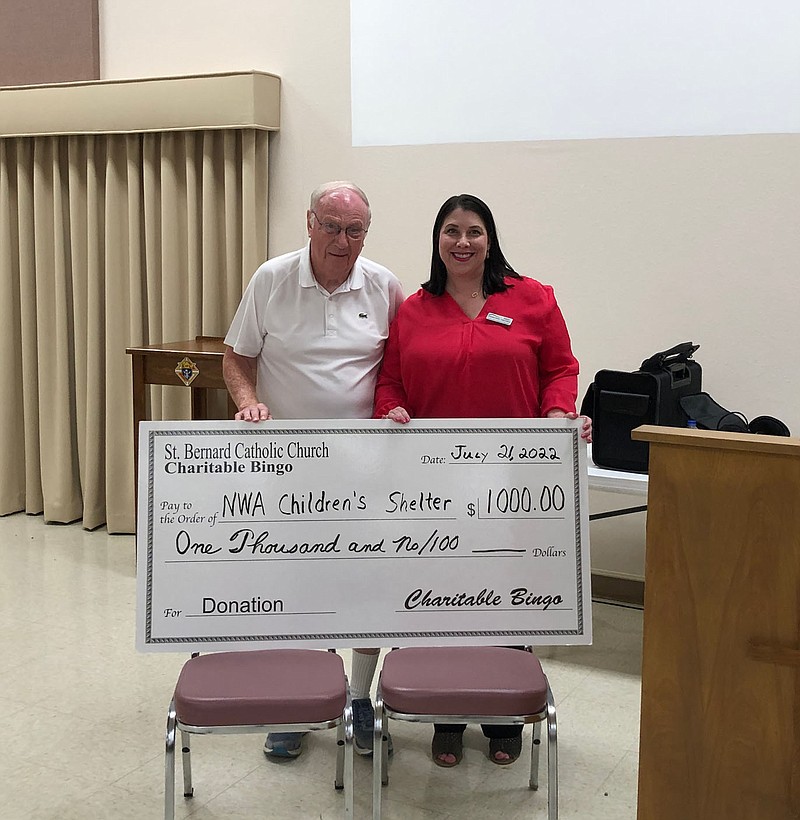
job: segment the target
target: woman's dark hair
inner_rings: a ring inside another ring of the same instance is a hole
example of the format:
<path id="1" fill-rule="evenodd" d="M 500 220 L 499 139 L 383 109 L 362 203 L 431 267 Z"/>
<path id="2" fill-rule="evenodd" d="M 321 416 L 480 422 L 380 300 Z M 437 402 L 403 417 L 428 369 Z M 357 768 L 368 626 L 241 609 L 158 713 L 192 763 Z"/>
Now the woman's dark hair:
<path id="1" fill-rule="evenodd" d="M 460 194 L 448 198 L 441 207 L 434 222 L 432 237 L 432 251 L 430 279 L 422 284 L 422 288 L 434 295 L 442 295 L 445 291 L 447 273 L 445 265 L 439 254 L 438 247 L 439 235 L 446 218 L 457 209 L 472 212 L 478 215 L 486 227 L 488 239 L 488 253 L 484 264 L 483 291 L 484 296 L 505 290 L 510 286 L 504 281 L 504 277 L 522 278 L 509 264 L 502 253 L 493 216 L 488 206 L 477 197 L 469 194 Z"/>

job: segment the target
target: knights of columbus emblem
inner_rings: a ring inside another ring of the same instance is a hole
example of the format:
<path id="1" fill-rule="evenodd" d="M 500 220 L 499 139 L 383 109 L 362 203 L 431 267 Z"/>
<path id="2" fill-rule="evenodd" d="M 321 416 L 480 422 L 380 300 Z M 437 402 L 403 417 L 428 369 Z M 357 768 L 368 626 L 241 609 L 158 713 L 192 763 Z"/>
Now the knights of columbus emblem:
<path id="1" fill-rule="evenodd" d="M 176 365 L 175 372 L 183 383 L 187 388 L 199 374 L 199 370 L 194 362 L 186 356 Z"/>

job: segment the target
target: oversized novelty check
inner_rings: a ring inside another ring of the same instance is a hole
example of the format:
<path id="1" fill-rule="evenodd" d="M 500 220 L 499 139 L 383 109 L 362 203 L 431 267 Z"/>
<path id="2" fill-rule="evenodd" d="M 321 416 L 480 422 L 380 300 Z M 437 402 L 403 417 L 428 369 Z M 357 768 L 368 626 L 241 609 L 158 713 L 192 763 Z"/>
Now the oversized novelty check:
<path id="1" fill-rule="evenodd" d="M 143 422 L 140 431 L 137 543 L 137 645 L 139 649 L 172 651 L 299 646 L 320 648 L 476 644 L 590 644 L 591 620 L 586 448 L 580 438 L 580 421 L 527 419 L 441 420 L 397 424 L 390 421 Z"/>

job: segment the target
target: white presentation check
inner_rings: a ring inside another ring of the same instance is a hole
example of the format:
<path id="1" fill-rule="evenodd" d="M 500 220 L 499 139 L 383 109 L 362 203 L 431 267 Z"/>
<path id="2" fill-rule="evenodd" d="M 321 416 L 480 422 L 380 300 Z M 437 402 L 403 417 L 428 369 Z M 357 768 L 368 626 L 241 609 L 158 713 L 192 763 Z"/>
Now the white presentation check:
<path id="1" fill-rule="evenodd" d="M 148 652 L 298 646 L 322 648 L 478 644 L 591 644 L 591 613 L 586 448 L 580 438 L 580 421 L 527 419 L 412 420 L 412 422 L 329 420 L 266 422 L 143 422 L 140 429 L 137 542 L 137 647 Z"/>

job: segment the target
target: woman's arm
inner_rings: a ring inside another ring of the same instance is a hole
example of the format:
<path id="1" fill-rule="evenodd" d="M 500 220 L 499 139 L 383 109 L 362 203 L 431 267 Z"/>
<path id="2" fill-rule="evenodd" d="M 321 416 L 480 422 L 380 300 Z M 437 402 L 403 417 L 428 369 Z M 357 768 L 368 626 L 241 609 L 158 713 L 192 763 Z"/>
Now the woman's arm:
<path id="1" fill-rule="evenodd" d="M 391 416 L 395 420 L 404 423 L 410 419 L 408 413 L 404 408 L 408 406 L 408 402 L 402 379 L 402 372 L 400 352 L 400 319 L 396 318 L 391 324 L 389 334 L 384 349 L 384 354 L 376 385 L 373 409 L 373 418 L 386 418 L 390 412 L 397 408 L 403 411 L 398 418 Z M 403 421 L 403 414 L 409 417 Z"/>
<path id="2" fill-rule="evenodd" d="M 540 411 L 544 417 L 549 417 L 550 410 L 558 410 L 564 413 L 571 413 L 576 410 L 577 384 L 579 369 L 578 361 L 572 353 L 570 337 L 563 317 L 552 290 L 549 286 L 545 286 L 548 302 L 548 309 L 546 323 L 538 356 L 540 393 L 539 397 Z"/>

